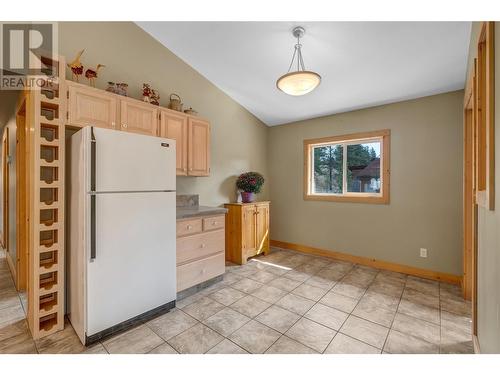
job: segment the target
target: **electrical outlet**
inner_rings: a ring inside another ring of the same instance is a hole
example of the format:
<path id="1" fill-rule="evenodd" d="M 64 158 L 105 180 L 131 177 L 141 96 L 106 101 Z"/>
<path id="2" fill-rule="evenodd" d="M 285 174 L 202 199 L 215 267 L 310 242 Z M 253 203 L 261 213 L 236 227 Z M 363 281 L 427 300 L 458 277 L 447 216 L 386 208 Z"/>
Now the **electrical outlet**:
<path id="1" fill-rule="evenodd" d="M 427 258 L 427 249 L 425 248 L 420 248 L 420 257 L 425 258 Z"/>

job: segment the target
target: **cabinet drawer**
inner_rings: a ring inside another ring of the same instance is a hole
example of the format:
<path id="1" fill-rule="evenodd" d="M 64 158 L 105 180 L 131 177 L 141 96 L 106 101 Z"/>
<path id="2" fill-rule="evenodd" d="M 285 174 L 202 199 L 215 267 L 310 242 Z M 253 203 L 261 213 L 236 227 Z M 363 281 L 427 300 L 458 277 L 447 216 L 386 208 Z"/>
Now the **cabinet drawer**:
<path id="1" fill-rule="evenodd" d="M 177 292 L 181 291 L 195 285 L 225 273 L 225 255 L 223 251 L 221 253 L 196 261 L 182 265 L 177 267 Z"/>
<path id="2" fill-rule="evenodd" d="M 217 230 L 180 238 L 177 241 L 177 264 L 182 264 L 190 261 L 208 256 L 225 250 L 225 241 L 224 230 Z"/>
<path id="3" fill-rule="evenodd" d="M 225 224 L 225 216 L 215 216 L 217 217 L 213 217 L 205 218 L 203 220 L 203 231 L 209 231 L 224 228 Z"/>
<path id="4" fill-rule="evenodd" d="M 193 220 L 188 220 L 178 221 L 176 225 L 176 229 L 177 237 L 180 237 L 193 234 L 200 233 L 202 230 L 202 220 L 200 219 L 191 219 Z"/>

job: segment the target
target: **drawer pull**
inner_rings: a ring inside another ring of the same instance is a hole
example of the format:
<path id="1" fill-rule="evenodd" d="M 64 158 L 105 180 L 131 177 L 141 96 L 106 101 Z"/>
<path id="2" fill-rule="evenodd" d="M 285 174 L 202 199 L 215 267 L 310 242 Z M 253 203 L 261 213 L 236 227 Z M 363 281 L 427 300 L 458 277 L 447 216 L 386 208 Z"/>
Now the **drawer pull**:
<path id="1" fill-rule="evenodd" d="M 205 248 L 206 246 L 205 242 L 204 244 L 203 242 L 200 246 L 201 248 Z"/>
<path id="2" fill-rule="evenodd" d="M 192 225 L 188 224 L 190 225 L 187 225 L 187 229 L 190 230 L 192 229 Z"/>
<path id="3" fill-rule="evenodd" d="M 214 226 L 218 224 L 218 222 L 214 221 L 213 223 L 212 221 L 212 226 Z"/>

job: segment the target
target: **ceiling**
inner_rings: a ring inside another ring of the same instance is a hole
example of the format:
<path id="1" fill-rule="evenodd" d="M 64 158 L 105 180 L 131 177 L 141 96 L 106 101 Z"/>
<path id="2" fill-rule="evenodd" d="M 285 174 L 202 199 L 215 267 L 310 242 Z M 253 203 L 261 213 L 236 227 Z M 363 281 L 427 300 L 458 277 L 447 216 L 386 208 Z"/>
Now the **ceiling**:
<path id="1" fill-rule="evenodd" d="M 138 25 L 218 87 L 265 123 L 270 126 L 445 92 L 462 89 L 464 85 L 471 25 L 470 22 L 138 22 Z M 298 25 L 305 27 L 306 33 L 302 40 L 304 61 L 307 69 L 315 71 L 322 76 L 322 82 L 316 90 L 306 95 L 297 97 L 288 96 L 276 88 L 276 78 L 287 72 L 296 40 L 291 36 L 291 30 Z"/>

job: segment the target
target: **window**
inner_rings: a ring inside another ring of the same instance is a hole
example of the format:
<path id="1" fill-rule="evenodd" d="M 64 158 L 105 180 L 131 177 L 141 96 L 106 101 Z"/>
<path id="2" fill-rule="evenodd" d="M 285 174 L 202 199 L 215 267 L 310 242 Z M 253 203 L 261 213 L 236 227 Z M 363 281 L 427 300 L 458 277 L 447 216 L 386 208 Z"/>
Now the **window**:
<path id="1" fill-rule="evenodd" d="M 390 129 L 372 132 L 307 140 L 304 141 L 304 158 L 305 163 L 304 178 L 304 199 L 313 200 L 323 200 L 374 203 L 389 203 L 389 163 Z"/>

